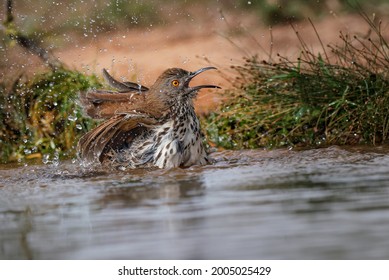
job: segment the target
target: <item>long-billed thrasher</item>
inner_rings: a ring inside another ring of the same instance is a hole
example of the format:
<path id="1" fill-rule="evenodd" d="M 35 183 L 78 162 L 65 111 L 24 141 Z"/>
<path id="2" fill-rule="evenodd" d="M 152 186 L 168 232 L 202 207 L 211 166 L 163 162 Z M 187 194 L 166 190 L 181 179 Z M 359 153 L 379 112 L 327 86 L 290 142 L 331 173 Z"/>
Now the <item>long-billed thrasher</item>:
<path id="1" fill-rule="evenodd" d="M 109 75 L 107 71 L 103 69 L 104 76 L 110 85 L 118 91 L 94 90 L 80 94 L 80 100 L 86 114 L 94 119 L 105 119 L 101 124 L 80 138 L 77 148 L 79 157 L 84 163 L 98 163 L 115 167 L 133 168 L 142 167 L 155 167 L 163 168 L 186 167 L 194 165 L 206 165 L 210 160 L 203 143 L 199 120 L 195 113 L 193 99 L 201 88 L 221 88 L 214 85 L 202 85 L 190 87 L 189 83 L 196 75 L 216 67 L 205 67 L 194 72 L 190 72 L 179 68 L 171 68 L 164 71 L 150 88 L 130 82 L 119 82 Z"/>

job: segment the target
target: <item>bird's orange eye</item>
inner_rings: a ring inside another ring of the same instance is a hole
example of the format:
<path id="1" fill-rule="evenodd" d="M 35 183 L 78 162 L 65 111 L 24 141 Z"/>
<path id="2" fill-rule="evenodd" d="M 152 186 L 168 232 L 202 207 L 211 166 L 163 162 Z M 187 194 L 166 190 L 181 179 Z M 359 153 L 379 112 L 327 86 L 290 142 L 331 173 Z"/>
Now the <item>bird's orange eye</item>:
<path id="1" fill-rule="evenodd" d="M 178 80 L 174 80 L 173 79 L 172 84 L 174 87 L 178 87 L 180 83 L 179 82 Z"/>

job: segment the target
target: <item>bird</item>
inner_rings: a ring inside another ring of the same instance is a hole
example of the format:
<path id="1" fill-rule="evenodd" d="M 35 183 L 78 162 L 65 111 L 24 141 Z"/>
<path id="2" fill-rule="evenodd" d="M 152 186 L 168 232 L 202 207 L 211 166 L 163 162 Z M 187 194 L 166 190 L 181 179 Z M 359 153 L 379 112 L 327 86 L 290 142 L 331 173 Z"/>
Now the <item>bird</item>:
<path id="1" fill-rule="evenodd" d="M 184 168 L 196 165 L 204 165 L 209 164 L 211 160 L 203 143 L 203 138 L 198 117 L 195 112 L 193 101 L 200 89 L 209 88 L 220 88 L 219 86 L 210 84 L 194 86 L 189 85 L 190 81 L 199 74 L 217 68 L 210 66 L 192 72 L 179 68 L 170 68 L 164 71 L 150 88 L 133 82 L 121 82 L 115 79 L 103 68 L 103 75 L 110 86 L 117 90 L 91 90 L 80 94 L 80 102 L 85 114 L 91 118 L 104 120 L 99 125 L 81 137 L 77 145 L 77 154 L 82 163 L 88 165 L 97 164 L 122 169 L 128 169 L 155 167 L 167 169 L 180 167 Z"/>

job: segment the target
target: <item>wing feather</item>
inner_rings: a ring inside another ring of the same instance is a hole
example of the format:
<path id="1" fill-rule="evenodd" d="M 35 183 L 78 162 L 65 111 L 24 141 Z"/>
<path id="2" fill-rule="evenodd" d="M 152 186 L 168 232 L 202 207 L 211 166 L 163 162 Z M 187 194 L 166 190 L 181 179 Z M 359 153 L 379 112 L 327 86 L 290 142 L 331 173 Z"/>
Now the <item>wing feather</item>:
<path id="1" fill-rule="evenodd" d="M 90 117 L 97 119 L 107 119 L 115 115 L 125 113 L 130 113 L 138 108 L 140 104 L 145 104 L 145 95 L 143 94 L 133 92 L 123 93 L 119 93 L 110 91 L 100 90 L 90 90 L 92 91 L 84 92 L 80 93 L 80 98 L 79 99 L 84 111 L 84 113 Z"/>
<path id="2" fill-rule="evenodd" d="M 121 114 L 113 117 L 105 121 L 95 128 L 80 138 L 77 147 L 79 158 L 88 163 L 93 163 L 102 162 L 109 157 L 109 152 L 113 150 L 117 151 L 124 147 L 131 145 L 134 139 L 145 134 L 153 126 L 159 122 L 156 119 L 142 114 L 138 115 Z"/>

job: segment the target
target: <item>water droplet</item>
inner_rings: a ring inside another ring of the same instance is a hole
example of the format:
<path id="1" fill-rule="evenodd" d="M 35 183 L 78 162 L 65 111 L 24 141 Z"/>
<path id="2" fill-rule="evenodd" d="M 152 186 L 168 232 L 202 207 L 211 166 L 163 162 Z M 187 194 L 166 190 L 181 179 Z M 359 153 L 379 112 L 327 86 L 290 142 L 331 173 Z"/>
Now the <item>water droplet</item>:
<path id="1" fill-rule="evenodd" d="M 44 154 L 42 158 L 42 162 L 43 164 L 47 164 L 50 163 L 50 158 L 49 154 Z"/>
<path id="2" fill-rule="evenodd" d="M 58 166 L 59 164 L 59 153 L 57 152 L 55 152 L 53 156 L 52 164 L 55 166 Z"/>
<path id="3" fill-rule="evenodd" d="M 67 119 L 70 121 L 72 121 L 72 122 L 77 120 L 78 119 L 77 116 L 69 115 Z"/>

